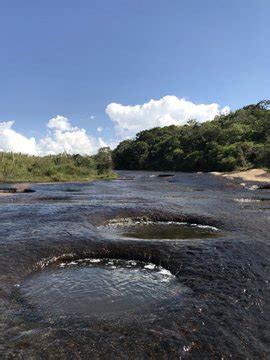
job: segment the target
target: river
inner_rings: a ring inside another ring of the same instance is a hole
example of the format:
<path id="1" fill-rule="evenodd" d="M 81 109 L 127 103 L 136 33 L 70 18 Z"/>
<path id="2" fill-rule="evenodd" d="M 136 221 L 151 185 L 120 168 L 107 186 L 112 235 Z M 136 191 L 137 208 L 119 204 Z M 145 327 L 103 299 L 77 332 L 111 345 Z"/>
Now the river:
<path id="1" fill-rule="evenodd" d="M 36 359 L 125 359 L 129 358 L 196 359 L 257 359 L 270 358 L 270 291 L 269 287 L 270 231 L 270 192 L 266 189 L 257 189 L 248 184 L 244 187 L 237 182 L 208 174 L 175 173 L 170 175 L 153 172 L 121 171 L 117 180 L 75 184 L 37 184 L 30 186 L 36 192 L 0 197 L 0 352 L 3 358 Z"/>

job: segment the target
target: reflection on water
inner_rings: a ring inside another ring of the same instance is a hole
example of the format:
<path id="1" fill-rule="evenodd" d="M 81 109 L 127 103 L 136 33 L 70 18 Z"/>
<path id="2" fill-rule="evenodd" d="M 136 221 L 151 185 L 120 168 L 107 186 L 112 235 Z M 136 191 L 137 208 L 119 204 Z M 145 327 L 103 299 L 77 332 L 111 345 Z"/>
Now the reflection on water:
<path id="1" fill-rule="evenodd" d="M 160 222 L 146 221 L 134 221 L 126 219 L 123 219 L 123 221 L 113 222 L 102 228 L 106 231 L 112 230 L 125 237 L 131 238 L 146 239 L 144 240 L 151 239 L 175 240 L 182 239 L 200 239 L 206 238 L 217 237 L 221 235 L 219 231 L 215 227 L 204 225 L 191 224 L 178 222 Z"/>
<path id="2" fill-rule="evenodd" d="M 121 178 L 130 179 L 77 184 L 33 184 L 34 193 L 0 196 L 0 359 L 123 359 L 164 359 L 266 359 L 270 358 L 269 333 L 270 315 L 269 262 L 270 254 L 269 237 L 270 229 L 269 190 L 253 188 L 253 192 L 225 178 L 206 174 L 177 173 L 173 178 L 162 178 L 151 172 L 120 172 Z M 101 258 L 122 259 L 140 259 L 145 263 L 117 262 L 113 261 L 93 262 Z M 193 224 L 159 223 L 145 224 L 150 220 L 182 220 Z M 216 224 L 220 230 L 195 224 Z M 72 263 L 71 259 L 82 259 L 87 256 L 93 258 Z M 153 267 L 151 263 L 162 264 L 163 268 Z M 176 278 L 163 269 L 171 269 Z M 124 235 L 139 236 L 139 240 Z M 142 240 L 150 237 L 158 240 Z"/>
<path id="3" fill-rule="evenodd" d="M 167 270 L 153 264 L 134 261 L 130 261 L 110 259 L 83 259 L 66 263 L 62 263 L 58 266 L 48 268 L 31 276 L 23 282 L 20 288 L 21 296 L 31 305 L 48 314 L 65 316 L 78 315 L 93 315 L 117 313 L 142 308 L 147 308 L 157 302 L 167 299 L 179 292 L 183 291 L 183 289 L 174 276 Z"/>

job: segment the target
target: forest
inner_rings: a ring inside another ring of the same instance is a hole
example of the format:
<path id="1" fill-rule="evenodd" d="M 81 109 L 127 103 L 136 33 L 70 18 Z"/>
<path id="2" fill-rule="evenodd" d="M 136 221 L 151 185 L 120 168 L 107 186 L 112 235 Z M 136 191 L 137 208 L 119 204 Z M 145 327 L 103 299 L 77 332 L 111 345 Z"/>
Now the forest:
<path id="1" fill-rule="evenodd" d="M 109 179 L 117 176 L 112 169 L 123 170 L 194 171 L 228 171 L 249 169 L 257 167 L 270 169 L 270 100 L 265 100 L 255 104 L 246 106 L 227 115 L 217 116 L 214 120 L 200 123 L 194 119 L 190 119 L 187 124 L 180 126 L 171 125 L 163 128 L 159 127 L 139 132 L 134 139 L 122 141 L 112 152 L 109 148 L 101 148 L 96 155 L 89 156 L 65 154 L 40 156 L 33 156 L 21 154 L 0 152 L 0 182 L 25 181 L 86 181 L 98 179 Z"/>
<path id="2" fill-rule="evenodd" d="M 213 120 L 202 123 L 198 123 L 195 119 L 190 119 L 187 124 L 180 126 L 157 127 L 152 129 L 139 132 L 135 139 L 122 141 L 112 153 L 113 160 L 115 169 L 141 170 L 199 171 L 230 171 L 258 167 L 270 169 L 270 100 L 263 100 L 256 104 L 249 105 L 228 114 L 218 116 Z"/>

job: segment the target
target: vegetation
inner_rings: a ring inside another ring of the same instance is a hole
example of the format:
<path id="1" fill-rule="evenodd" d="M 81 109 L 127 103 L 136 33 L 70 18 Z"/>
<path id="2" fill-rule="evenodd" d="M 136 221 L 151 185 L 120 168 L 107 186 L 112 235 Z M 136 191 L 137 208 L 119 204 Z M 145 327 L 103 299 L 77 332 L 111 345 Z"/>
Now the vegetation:
<path id="1" fill-rule="evenodd" d="M 257 104 L 247 106 L 227 115 L 218 116 L 212 121 L 199 124 L 196 120 L 190 120 L 187 125 L 177 126 L 159 127 L 143 131 L 137 134 L 135 139 L 122 141 L 113 152 L 113 159 L 116 169 L 195 171 L 227 171 L 257 167 L 263 167 L 270 168 L 270 101 L 262 101 Z"/>
<path id="2" fill-rule="evenodd" d="M 50 155 L 42 157 L 2 152 L 0 156 L 0 181 L 4 182 L 25 181 L 29 182 L 42 181 L 87 181 L 102 178 L 108 179 L 116 177 L 112 170 L 112 159 L 116 169 L 144 170 L 205 171 L 227 171 L 257 167 L 270 168 L 270 101 L 262 101 L 257 104 L 247 106 L 227 115 L 218 116 L 213 120 L 201 124 L 194 120 L 190 120 L 187 125 L 156 128 L 138 133 L 135 139 L 122 141 L 113 152 L 108 148 L 101 148 L 95 156 L 88 156 L 63 154 L 57 155 Z"/>
<path id="3" fill-rule="evenodd" d="M 102 179 L 108 179 L 116 176 L 112 171 L 112 165 L 111 152 L 109 148 L 101 148 L 96 156 L 83 156 L 78 154 L 74 155 L 63 154 L 57 155 L 50 155 L 42 157 L 32 156 L 20 154 L 8 153 L 0 152 L 0 181 L 4 182 L 23 181 L 31 182 L 40 181 L 50 182 L 67 181 L 87 181 L 101 178 Z"/>

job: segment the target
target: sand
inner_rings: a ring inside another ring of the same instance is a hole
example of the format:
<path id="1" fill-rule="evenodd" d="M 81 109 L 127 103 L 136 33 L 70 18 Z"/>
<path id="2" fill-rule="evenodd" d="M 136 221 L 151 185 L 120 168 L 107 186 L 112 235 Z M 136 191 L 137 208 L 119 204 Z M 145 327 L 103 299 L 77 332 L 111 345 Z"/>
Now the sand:
<path id="1" fill-rule="evenodd" d="M 229 179 L 240 179 L 245 181 L 264 182 L 270 183 L 270 172 L 268 172 L 262 169 L 251 169 L 246 171 L 226 172 L 211 172 L 211 174 L 225 177 Z"/>
<path id="2" fill-rule="evenodd" d="M 3 196 L 9 196 L 19 193 L 23 193 L 25 189 L 26 189 L 30 188 L 32 184 L 30 183 L 20 183 L 16 184 L 12 184 L 13 189 L 14 188 L 16 188 L 17 191 L 13 193 L 11 192 L 7 192 L 3 190 L 0 190 L 0 194 L 1 198 Z"/>

